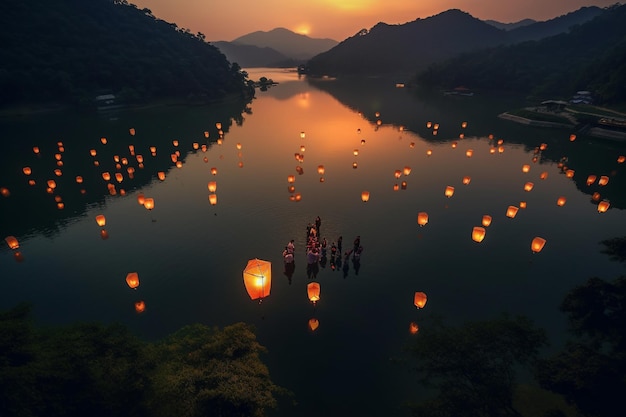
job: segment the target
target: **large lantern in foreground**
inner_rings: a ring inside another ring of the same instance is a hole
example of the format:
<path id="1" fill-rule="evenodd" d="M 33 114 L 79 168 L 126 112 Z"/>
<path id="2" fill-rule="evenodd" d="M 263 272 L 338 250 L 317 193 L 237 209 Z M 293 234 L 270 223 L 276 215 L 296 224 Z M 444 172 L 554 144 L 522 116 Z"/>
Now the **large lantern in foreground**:
<path id="1" fill-rule="evenodd" d="M 307 284 L 307 294 L 310 301 L 315 305 L 318 300 L 319 302 L 320 296 L 320 284 L 316 282 L 311 282 Z"/>
<path id="2" fill-rule="evenodd" d="M 248 261 L 247 265 L 243 272 L 243 276 L 245 287 L 251 299 L 262 299 L 266 297 L 270 294 L 271 282 L 271 262 L 262 260 L 256 258 Z"/>
<path id="3" fill-rule="evenodd" d="M 425 293 L 423 292 L 415 292 L 414 299 L 414 305 L 418 308 L 423 308 L 425 305 L 427 301 L 427 297 Z"/>

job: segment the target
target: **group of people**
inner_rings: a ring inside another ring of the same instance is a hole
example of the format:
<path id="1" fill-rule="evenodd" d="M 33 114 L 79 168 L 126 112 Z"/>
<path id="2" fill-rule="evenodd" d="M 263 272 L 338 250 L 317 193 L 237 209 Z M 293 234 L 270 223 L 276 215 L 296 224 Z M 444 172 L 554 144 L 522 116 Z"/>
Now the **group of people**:
<path id="1" fill-rule="evenodd" d="M 321 219 L 318 215 L 314 222 L 307 225 L 306 234 L 306 242 L 307 275 L 309 279 L 315 279 L 319 270 L 319 266 L 325 267 L 328 260 L 327 254 L 328 246 L 326 238 L 320 238 Z M 345 278 L 347 276 L 349 269 L 348 261 L 351 256 L 355 271 L 357 275 L 360 267 L 360 259 L 363 249 L 361 243 L 360 236 L 356 236 L 353 243 L 353 247 L 342 254 L 343 248 L 343 239 L 340 235 L 335 243 L 334 240 L 330 246 L 330 267 L 333 271 L 338 269 L 342 269 Z M 285 266 L 285 273 L 288 277 L 291 284 L 291 277 L 295 268 L 295 247 L 293 238 L 287 245 L 283 251 L 283 255 Z"/>

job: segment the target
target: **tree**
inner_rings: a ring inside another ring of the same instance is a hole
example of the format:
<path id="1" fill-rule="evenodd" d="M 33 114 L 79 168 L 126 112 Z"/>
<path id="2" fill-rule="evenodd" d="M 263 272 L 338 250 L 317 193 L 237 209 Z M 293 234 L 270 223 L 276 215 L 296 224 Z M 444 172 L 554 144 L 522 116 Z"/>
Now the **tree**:
<path id="1" fill-rule="evenodd" d="M 543 330 L 534 327 L 529 319 L 522 317 L 511 318 L 505 316 L 495 320 L 480 322 L 469 322 L 459 327 L 437 326 L 426 326 L 420 329 L 419 336 L 409 351 L 416 361 L 415 369 L 420 376 L 423 384 L 438 388 L 438 394 L 433 398 L 412 407 L 414 416 L 427 417 L 463 416 L 468 417 L 499 416 L 520 416 L 519 412 L 513 408 L 513 399 L 516 377 L 515 366 L 531 364 L 536 357 L 540 348 L 546 344 L 546 336 Z"/>

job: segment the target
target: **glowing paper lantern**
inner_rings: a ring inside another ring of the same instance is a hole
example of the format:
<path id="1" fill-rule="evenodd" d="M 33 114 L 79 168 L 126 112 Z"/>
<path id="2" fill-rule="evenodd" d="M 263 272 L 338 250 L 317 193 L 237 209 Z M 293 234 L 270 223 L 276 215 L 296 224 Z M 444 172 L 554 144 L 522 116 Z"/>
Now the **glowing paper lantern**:
<path id="1" fill-rule="evenodd" d="M 609 202 L 605 200 L 606 201 L 601 201 L 598 205 L 597 209 L 599 213 L 603 213 L 607 211 L 610 206 L 610 204 Z"/>
<path id="2" fill-rule="evenodd" d="M 52 189 L 55 189 L 56 187 L 57 186 L 55 181 L 53 180 L 48 180 L 47 183 L 48 187 Z"/>
<path id="3" fill-rule="evenodd" d="M 157 175 L 158 175 L 159 180 L 164 181 L 166 177 L 166 176 L 165 172 L 161 171 L 159 171 Z"/>
<path id="4" fill-rule="evenodd" d="M 251 299 L 262 299 L 266 297 L 270 294 L 271 284 L 271 262 L 262 260 L 256 258 L 248 261 L 248 262 L 243 272 L 243 278 L 245 287 Z"/>
<path id="5" fill-rule="evenodd" d="M 403 173 L 406 177 L 407 176 L 411 173 L 411 168 L 409 166 L 405 166 L 403 169 Z"/>
<path id="6" fill-rule="evenodd" d="M 622 155 L 620 155 L 619 157 L 618 155 L 617 162 L 620 163 L 624 163 L 626 160 L 626 156 Z"/>
<path id="7" fill-rule="evenodd" d="M 107 142 L 107 138 L 103 137 L 100 139 L 100 140 L 102 144 L 106 144 Z"/>
<path id="8" fill-rule="evenodd" d="M 450 198 L 451 197 L 453 196 L 455 190 L 453 186 L 447 186 L 444 193 L 446 197 Z"/>
<path id="9" fill-rule="evenodd" d="M 400 170 L 395 170 L 394 173 L 394 177 L 396 178 L 400 178 L 402 174 L 402 171 Z"/>
<path id="10" fill-rule="evenodd" d="M 62 176 L 62 170 L 59 169 L 55 169 L 54 172 L 56 176 Z"/>
<path id="11" fill-rule="evenodd" d="M 522 209 L 526 209 L 527 207 L 527 203 L 525 201 L 521 201 L 519 205 L 520 208 Z"/>
<path id="12" fill-rule="evenodd" d="M 466 156 L 469 158 L 471 158 L 473 154 L 473 150 L 472 149 L 468 149 L 466 152 Z"/>
<path id="13" fill-rule="evenodd" d="M 531 249 L 533 253 L 537 253 L 541 251 L 543 248 L 546 242 L 546 240 L 540 237 L 536 237 L 532 240 L 531 245 Z"/>
<path id="14" fill-rule="evenodd" d="M 144 301 L 137 301 L 134 305 L 135 311 L 138 313 L 143 313 L 145 310 L 146 306 Z"/>
<path id="15" fill-rule="evenodd" d="M 119 173 L 115 173 L 115 177 L 117 182 L 120 183 L 123 181 L 123 176 L 122 174 L 118 172 Z"/>
<path id="16" fill-rule="evenodd" d="M 365 202 L 369 201 L 370 196 L 370 192 L 368 191 L 362 191 L 361 196 L 362 201 Z"/>
<path id="17" fill-rule="evenodd" d="M 26 175 L 31 175 L 32 171 L 30 167 L 24 167 L 23 169 L 23 173 Z"/>
<path id="18" fill-rule="evenodd" d="M 217 198 L 216 194 L 210 194 L 208 197 L 208 199 L 211 205 L 216 205 L 217 203 Z"/>
<path id="19" fill-rule="evenodd" d="M 288 183 L 294 183 L 295 181 L 295 176 L 293 175 L 288 175 L 287 179 Z"/>
<path id="20" fill-rule="evenodd" d="M 573 178 L 575 173 L 575 171 L 570 169 L 569 169 L 565 171 L 566 177 L 569 178 Z"/>
<path id="21" fill-rule="evenodd" d="M 600 193 L 596 192 L 595 191 L 592 195 L 592 201 L 597 202 L 599 201 L 601 196 Z"/>
<path id="22" fill-rule="evenodd" d="M 607 176 L 601 176 L 599 180 L 598 179 L 598 183 L 600 186 L 604 186 L 607 185 L 609 181 L 609 177 Z"/>
<path id="23" fill-rule="evenodd" d="M 109 181 L 111 178 L 111 177 L 109 172 L 104 172 L 102 173 L 102 177 L 105 181 Z"/>
<path id="24" fill-rule="evenodd" d="M 311 331 L 315 331 L 319 326 L 319 322 L 318 319 L 314 318 L 311 318 L 308 323 L 309 328 Z"/>
<path id="25" fill-rule="evenodd" d="M 467 176 L 465 176 L 464 178 L 463 176 L 462 182 L 464 185 L 468 185 L 471 181 L 471 177 Z"/>
<path id="26" fill-rule="evenodd" d="M 310 301 L 315 305 L 317 301 L 321 300 L 320 299 L 320 284 L 316 282 L 309 282 L 307 286 L 307 294 Z"/>
<path id="27" fill-rule="evenodd" d="M 507 208 L 506 215 L 506 216 L 510 218 L 514 218 L 516 215 L 518 211 L 518 207 L 514 206 L 510 206 Z"/>
<path id="28" fill-rule="evenodd" d="M 419 309 L 423 308 L 425 305 L 427 301 L 427 297 L 425 293 L 423 292 L 415 292 L 414 297 L 414 305 Z"/>
<path id="29" fill-rule="evenodd" d="M 217 168 L 213 167 L 210 170 L 211 174 L 213 175 L 217 175 Z"/>
<path id="30" fill-rule="evenodd" d="M 40 151 L 39 147 L 35 146 L 34 148 L 33 146 L 33 151 L 35 154 L 39 154 L 40 152 Z"/>
<path id="31" fill-rule="evenodd" d="M 472 235 L 472 239 L 475 241 L 480 243 L 484 239 L 486 232 L 485 228 L 477 226 L 473 228 Z"/>
<path id="32" fill-rule="evenodd" d="M 106 220 L 105 216 L 100 214 L 95 217 L 97 224 L 101 227 L 105 226 L 106 224 Z"/>
<path id="33" fill-rule="evenodd" d="M 136 272 L 132 272 L 127 274 L 126 279 L 127 284 L 130 288 L 135 289 L 139 286 L 139 282 L 138 273 Z"/>
<path id="34" fill-rule="evenodd" d="M 153 198 L 145 198 L 144 200 L 144 204 L 143 204 L 146 209 L 151 210 L 153 209 L 155 205 L 154 200 Z"/>
<path id="35" fill-rule="evenodd" d="M 16 237 L 12 236 L 7 236 L 5 239 L 6 242 L 9 248 L 14 250 L 15 249 L 19 248 L 19 243 Z"/>
<path id="36" fill-rule="evenodd" d="M 490 225 L 492 221 L 492 217 L 488 215 L 484 215 L 482 219 L 482 225 L 485 227 L 491 226 Z"/>
<path id="37" fill-rule="evenodd" d="M 419 327 L 416 322 L 411 322 L 409 326 L 409 331 L 411 334 L 415 334 L 418 333 L 419 329 Z"/>
<path id="38" fill-rule="evenodd" d="M 421 227 L 425 226 L 428 222 L 428 214 L 425 212 L 419 212 L 417 218 L 417 222 Z"/>
<path id="39" fill-rule="evenodd" d="M 532 182 L 527 182 L 524 186 L 524 190 L 528 192 L 529 192 L 533 189 L 534 185 Z"/>
<path id="40" fill-rule="evenodd" d="M 570 141 L 572 142 L 576 140 L 576 136 L 575 134 L 571 134 L 569 138 Z"/>
<path id="41" fill-rule="evenodd" d="M 560 196 L 557 200 L 557 205 L 560 206 L 564 206 L 566 202 L 566 198 L 562 196 Z"/>
<path id="42" fill-rule="evenodd" d="M 462 122 L 461 126 L 462 128 L 466 128 L 467 126 L 467 122 L 465 121 L 463 122 Z"/>
<path id="43" fill-rule="evenodd" d="M 325 171 L 325 169 L 323 165 L 319 165 L 317 169 L 319 175 L 324 175 Z"/>
<path id="44" fill-rule="evenodd" d="M 216 181 L 212 181 L 208 183 L 208 188 L 209 192 L 214 193 L 216 192 L 216 186 L 217 188 Z"/>
<path id="45" fill-rule="evenodd" d="M 522 167 L 522 172 L 527 173 L 530 171 L 530 165 L 526 164 L 525 163 Z"/>
<path id="46" fill-rule="evenodd" d="M 588 186 L 589 186 L 595 182 L 597 178 L 596 175 L 589 175 L 586 182 Z"/>
<path id="47" fill-rule="evenodd" d="M 430 149 L 426 151 L 427 156 L 431 156 L 432 154 L 432 149 L 431 151 Z"/>
<path id="48" fill-rule="evenodd" d="M 358 149 L 354 149 L 353 151 L 353 155 L 356 156 L 358 156 L 359 152 L 359 151 Z"/>

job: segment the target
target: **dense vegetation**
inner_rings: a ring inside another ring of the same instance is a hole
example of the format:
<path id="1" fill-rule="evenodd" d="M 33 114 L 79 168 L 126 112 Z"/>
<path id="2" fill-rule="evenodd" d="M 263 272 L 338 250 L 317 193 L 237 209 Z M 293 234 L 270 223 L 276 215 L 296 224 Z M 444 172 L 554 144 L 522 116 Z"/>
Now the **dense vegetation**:
<path id="1" fill-rule="evenodd" d="M 0 107 L 34 103 L 91 104 L 97 94 L 115 94 L 130 102 L 173 98 L 200 101 L 212 100 L 235 94 L 239 96 L 253 94 L 253 90 L 247 85 L 246 75 L 237 64 L 230 64 L 218 49 L 206 42 L 203 33 L 193 34 L 188 30 L 154 17 L 149 9 L 141 10 L 124 0 L 57 0 L 26 0 L 5 2 L 0 4 L 0 24 L 2 28 L 0 56 Z"/>
<path id="2" fill-rule="evenodd" d="M 437 389 L 436 394 L 431 398 L 412 405 L 413 415 L 421 417 L 450 417 L 462 415 L 472 417 L 510 416 L 557 417 L 573 416 L 590 417 L 615 417 L 623 415 L 622 397 L 626 387 L 626 276 L 620 276 L 611 282 L 594 276 L 573 289 L 565 297 L 559 309 L 567 315 L 571 336 L 563 349 L 548 357 L 539 358 L 540 349 L 547 341 L 544 332 L 522 317 L 515 318 L 505 317 L 485 322 L 471 322 L 455 327 L 443 325 L 437 320 L 420 332 L 417 340 L 409 349 L 422 382 Z M 603 240 L 604 252 L 614 260 L 622 262 L 626 259 L 626 237 Z M 515 377 L 521 367 L 534 376 L 534 387 L 522 389 Z"/>
<path id="3" fill-rule="evenodd" d="M 496 47 L 478 52 L 467 53 L 442 63 L 435 64 L 416 76 L 416 83 L 423 86 L 450 88 L 462 85 L 474 89 L 525 92 L 534 97 L 543 98 L 569 98 L 578 90 L 588 90 L 594 93 L 599 103 L 613 104 L 626 102 L 626 13 L 626 6 L 615 5 L 601 15 L 586 23 L 573 28 L 570 32 L 536 41 L 531 41 L 513 45 Z"/>
<path id="4" fill-rule="evenodd" d="M 94 417 L 143 416 L 157 417 L 162 416 L 194 417 L 198 416 L 263 416 L 267 409 L 276 407 L 275 394 L 285 393 L 284 389 L 272 384 L 267 367 L 261 362 L 260 355 L 265 350 L 257 341 L 252 329 L 247 325 L 240 323 L 219 329 L 197 324 L 185 327 L 157 343 L 142 342 L 122 326 L 84 323 L 53 329 L 35 327 L 32 322 L 30 308 L 25 305 L 21 305 L 0 314 L 0 416 L 90 416 Z"/>

